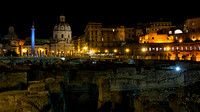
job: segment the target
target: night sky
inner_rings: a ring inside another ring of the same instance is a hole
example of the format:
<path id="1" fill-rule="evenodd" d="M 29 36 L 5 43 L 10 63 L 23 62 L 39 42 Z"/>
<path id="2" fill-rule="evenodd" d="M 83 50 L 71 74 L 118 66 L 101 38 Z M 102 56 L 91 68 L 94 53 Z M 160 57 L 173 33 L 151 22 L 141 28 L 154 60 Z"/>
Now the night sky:
<path id="1" fill-rule="evenodd" d="M 30 29 L 33 21 L 35 22 L 36 34 L 36 38 L 49 38 L 53 33 L 53 28 L 55 24 L 59 22 L 59 16 L 63 13 L 66 17 L 66 22 L 71 26 L 72 30 L 72 35 L 75 36 L 75 35 L 79 36 L 84 34 L 84 30 L 88 22 L 92 21 L 95 22 L 101 22 L 106 25 L 114 26 L 119 25 L 124 25 L 128 27 L 135 27 L 137 22 L 142 22 L 159 21 L 161 17 L 165 21 L 171 21 L 173 25 L 179 25 L 188 18 L 196 17 L 200 17 L 200 9 L 198 5 L 198 1 L 194 2 L 182 3 L 180 4 L 174 1 L 163 1 L 159 3 L 151 1 L 152 2 L 140 1 L 124 1 L 126 0 L 120 1 L 104 1 L 100 0 L 96 1 L 96 0 L 88 2 L 72 1 L 67 0 L 63 1 L 57 1 L 52 2 L 52 1 L 46 3 L 42 3 L 38 1 L 17 2 L 11 1 L 6 2 L 2 1 L 0 8 L 0 37 L 4 37 L 8 32 L 8 28 L 12 25 L 15 29 L 15 33 L 20 37 L 18 38 L 23 38 L 30 37 L 31 33 Z"/>

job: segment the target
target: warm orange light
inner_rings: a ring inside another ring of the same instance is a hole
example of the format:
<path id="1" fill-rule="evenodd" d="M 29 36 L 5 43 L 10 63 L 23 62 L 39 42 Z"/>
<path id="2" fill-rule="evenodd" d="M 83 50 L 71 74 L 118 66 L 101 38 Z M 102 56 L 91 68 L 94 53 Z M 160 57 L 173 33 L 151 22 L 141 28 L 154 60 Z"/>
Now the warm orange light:
<path id="1" fill-rule="evenodd" d="M 179 42 L 182 42 L 182 39 L 180 39 Z"/>
<path id="2" fill-rule="evenodd" d="M 167 51 L 171 50 L 170 49 L 170 47 L 167 47 Z"/>
<path id="3" fill-rule="evenodd" d="M 146 52 L 146 49 L 144 48 L 142 48 L 142 52 Z"/>
<path id="4" fill-rule="evenodd" d="M 105 50 L 106 54 L 108 51 L 109 50 Z"/>
<path id="5" fill-rule="evenodd" d="M 41 49 L 41 53 L 42 52 L 45 50 Z"/>
<path id="6" fill-rule="evenodd" d="M 26 49 L 22 49 L 22 52 L 25 53 L 26 51 Z"/>
<path id="7" fill-rule="evenodd" d="M 129 49 L 128 48 L 124 51 L 129 52 Z"/>
<path id="8" fill-rule="evenodd" d="M 24 45 L 25 41 L 26 40 L 20 40 L 19 43 L 19 45 L 22 45 L 20 46 Z"/>
<path id="9" fill-rule="evenodd" d="M 87 47 L 83 47 L 84 50 L 87 50 Z"/>
<path id="10" fill-rule="evenodd" d="M 117 49 L 115 49 L 114 51 L 116 54 L 117 50 Z"/>

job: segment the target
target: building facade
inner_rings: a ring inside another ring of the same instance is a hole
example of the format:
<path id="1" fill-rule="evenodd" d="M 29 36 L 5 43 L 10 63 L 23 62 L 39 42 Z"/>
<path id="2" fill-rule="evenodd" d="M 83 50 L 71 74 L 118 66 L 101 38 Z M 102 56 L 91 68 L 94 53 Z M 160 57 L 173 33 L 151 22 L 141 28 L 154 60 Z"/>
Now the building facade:
<path id="1" fill-rule="evenodd" d="M 69 56 L 73 54 L 73 47 L 74 47 L 72 39 L 72 33 L 71 28 L 69 24 L 65 22 L 65 16 L 61 15 L 63 16 L 60 16 L 60 21 L 59 23 L 55 25 L 53 32 L 53 37 L 51 39 L 51 55 L 64 56 Z"/>
<path id="2" fill-rule="evenodd" d="M 89 22 L 85 29 L 85 34 L 78 38 L 76 38 L 80 41 L 76 41 L 80 43 L 76 45 L 80 45 L 76 48 L 80 48 L 77 50 L 82 53 L 93 54 L 99 54 L 104 53 L 102 54 L 116 53 L 120 47 L 121 46 L 126 43 L 126 41 L 130 42 L 134 41 L 135 37 L 134 39 L 135 32 L 134 28 L 125 28 L 124 26 L 114 27 L 105 27 L 100 23 L 93 22 Z"/>
<path id="3" fill-rule="evenodd" d="M 188 19 L 184 22 L 183 22 L 182 26 L 177 27 L 165 28 L 154 33 L 152 32 L 149 33 L 144 36 L 141 36 L 138 44 L 135 44 L 127 45 L 123 48 L 124 50 L 128 48 L 131 50 L 129 51 L 134 51 L 134 53 L 129 54 L 131 55 L 136 59 L 155 59 L 174 60 L 189 60 L 200 61 L 200 40 L 199 42 L 200 36 L 200 18 L 190 18 L 192 19 Z"/>
<path id="4" fill-rule="evenodd" d="M 73 47 L 74 47 L 72 39 L 72 33 L 71 28 L 69 24 L 65 22 L 65 16 L 61 15 L 60 17 L 60 21 L 59 23 L 55 25 L 53 32 L 53 37 L 49 39 L 37 39 L 37 37 L 36 35 L 34 50 L 35 57 L 40 57 L 57 56 L 55 57 L 64 56 L 71 56 L 73 53 Z M 30 56 L 31 54 L 31 39 L 30 37 L 25 39 L 25 43 L 24 43 L 22 51 L 23 56 Z"/>
<path id="5" fill-rule="evenodd" d="M 19 55 L 20 53 L 20 47 L 19 42 L 20 40 L 14 31 L 14 27 L 12 26 L 10 26 L 9 29 L 9 33 L 6 35 L 4 37 L 5 40 L 9 42 L 6 44 L 4 44 L 4 50 L 3 48 L 4 53 L 9 52 L 7 51 L 15 52 L 17 52 L 15 53 Z"/>

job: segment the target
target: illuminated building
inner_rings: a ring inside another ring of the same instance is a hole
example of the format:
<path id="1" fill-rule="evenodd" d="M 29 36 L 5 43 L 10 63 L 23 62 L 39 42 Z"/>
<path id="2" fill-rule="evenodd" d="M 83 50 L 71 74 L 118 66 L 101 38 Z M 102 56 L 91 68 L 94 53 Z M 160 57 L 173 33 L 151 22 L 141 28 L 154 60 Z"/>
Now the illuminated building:
<path id="1" fill-rule="evenodd" d="M 132 44 L 126 45 L 122 48 L 124 49 L 129 48 L 133 53 L 129 55 L 133 57 L 136 59 L 154 59 L 173 60 L 189 60 L 200 61 L 200 29 L 200 18 L 190 18 L 192 19 L 187 19 L 183 24 L 182 26 L 176 27 L 166 28 L 158 31 L 154 33 L 155 32 L 150 32 L 150 33 L 140 37 L 139 42 L 138 44 Z M 164 33 L 159 33 L 162 32 Z"/>
<path id="2" fill-rule="evenodd" d="M 146 28 L 146 34 L 148 34 L 152 32 L 156 32 L 160 30 L 168 28 L 172 28 L 176 26 L 172 26 L 172 23 L 170 22 L 163 22 L 162 19 L 158 22 L 150 22 L 149 27 Z"/>
<path id="3" fill-rule="evenodd" d="M 33 25 L 32 30 L 32 34 L 30 39 L 30 37 L 25 39 L 25 42 L 23 46 L 22 52 L 23 56 L 31 56 L 33 50 L 35 55 L 35 57 L 40 57 L 57 56 L 71 56 L 73 52 L 72 32 L 71 29 L 71 28 L 68 23 L 65 23 L 65 16 L 61 15 L 63 16 L 60 16 L 60 23 L 56 24 L 53 31 L 53 37 L 50 39 L 35 39 L 35 41 L 34 43 L 34 38 L 31 38 L 36 36 L 35 35 L 34 31 L 35 29 Z M 34 49 L 33 47 L 34 45 Z"/>
<path id="4" fill-rule="evenodd" d="M 183 23 L 183 27 L 182 31 L 186 34 L 187 34 L 188 37 L 193 41 L 200 40 L 200 32 L 199 34 L 200 30 L 200 17 L 198 18 L 194 18 L 188 19 Z"/>
<path id="5" fill-rule="evenodd" d="M 172 36 L 168 36 L 168 34 L 158 34 L 156 31 L 155 33 L 153 32 L 150 33 L 144 36 L 140 37 L 139 42 L 142 43 L 170 43 L 174 42 L 174 37 Z"/>
<path id="6" fill-rule="evenodd" d="M 114 53 L 114 51 L 118 51 L 119 47 L 127 42 L 131 42 L 134 41 L 135 37 L 134 39 L 135 32 L 134 28 L 125 28 L 124 26 L 114 27 L 105 27 L 101 24 L 103 23 L 89 22 L 85 30 L 85 35 L 81 38 L 85 38 L 85 44 L 81 47 L 79 48 L 87 47 L 88 53 L 91 51 L 97 53 Z M 106 51 L 108 52 L 105 52 Z"/>
<path id="7" fill-rule="evenodd" d="M 8 44 L 4 44 L 4 47 L 3 52 L 5 53 L 9 51 L 9 50 L 12 51 L 16 52 L 19 56 L 20 52 L 19 45 L 20 47 L 19 43 L 20 39 L 18 37 L 15 33 L 14 31 L 14 27 L 12 26 L 10 26 L 9 29 L 9 33 L 8 34 L 4 36 L 4 39 L 8 41 L 9 43 Z"/>
<path id="8" fill-rule="evenodd" d="M 35 39 L 35 44 L 34 51 L 35 57 L 42 57 L 46 56 L 44 57 L 50 56 L 50 43 L 49 39 Z M 22 51 L 23 56 L 32 56 L 31 50 L 32 52 L 31 39 L 32 41 L 31 37 L 29 37 L 25 39 L 25 43 L 24 43 Z"/>
<path id="9" fill-rule="evenodd" d="M 60 17 L 60 21 L 59 23 L 55 25 L 53 32 L 53 38 L 51 38 L 51 55 L 64 56 L 69 56 L 73 54 L 73 47 L 74 47 L 72 39 L 72 33 L 71 28 L 69 24 L 65 22 L 65 16 L 61 15 Z"/>

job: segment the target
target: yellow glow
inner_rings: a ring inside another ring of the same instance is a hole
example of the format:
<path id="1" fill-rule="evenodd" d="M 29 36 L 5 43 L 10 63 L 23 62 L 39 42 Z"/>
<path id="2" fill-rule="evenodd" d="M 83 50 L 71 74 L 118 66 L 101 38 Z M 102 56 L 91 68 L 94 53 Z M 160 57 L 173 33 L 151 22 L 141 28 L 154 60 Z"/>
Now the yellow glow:
<path id="1" fill-rule="evenodd" d="M 54 51 L 51 52 L 54 53 Z"/>
<path id="2" fill-rule="evenodd" d="M 22 52 L 25 53 L 26 51 L 26 49 L 22 49 Z"/>
<path id="3" fill-rule="evenodd" d="M 142 52 L 146 52 L 146 49 L 144 48 L 142 48 Z"/>
<path id="4" fill-rule="evenodd" d="M 165 48 L 167 49 L 168 52 L 170 49 L 170 47 Z"/>
<path id="5" fill-rule="evenodd" d="M 41 49 L 41 53 L 42 52 L 45 50 Z"/>
<path id="6" fill-rule="evenodd" d="M 108 51 L 109 50 L 105 50 L 106 54 Z"/>
<path id="7" fill-rule="evenodd" d="M 124 51 L 129 52 L 129 49 L 128 48 Z"/>
<path id="8" fill-rule="evenodd" d="M 182 39 L 180 39 L 179 42 L 182 42 Z"/>
<path id="9" fill-rule="evenodd" d="M 114 51 L 116 54 L 117 50 L 117 49 L 115 49 Z"/>
<path id="10" fill-rule="evenodd" d="M 83 47 L 84 50 L 87 50 L 87 47 Z"/>
<path id="11" fill-rule="evenodd" d="M 196 41 L 196 39 L 192 39 L 192 41 Z"/>

